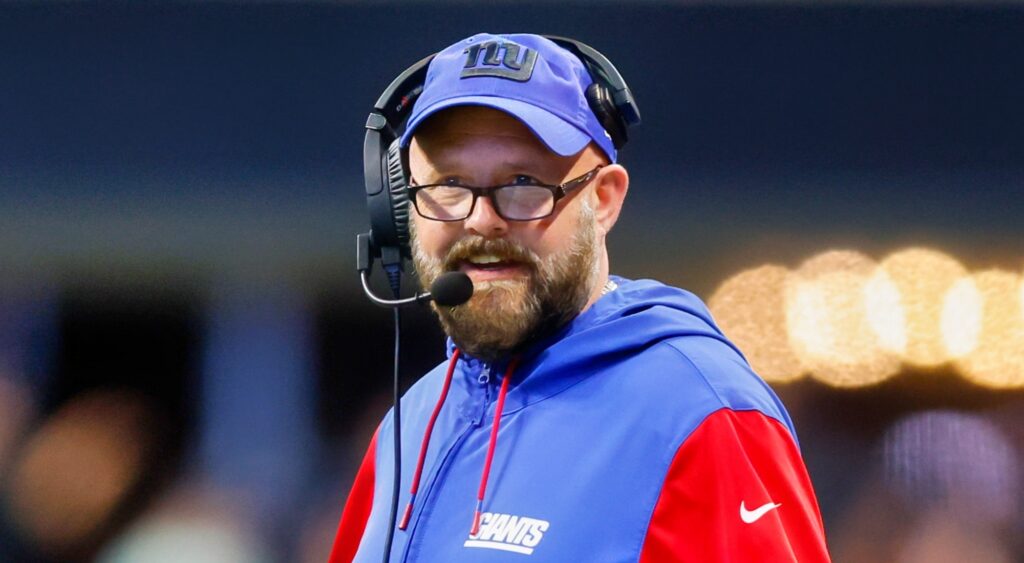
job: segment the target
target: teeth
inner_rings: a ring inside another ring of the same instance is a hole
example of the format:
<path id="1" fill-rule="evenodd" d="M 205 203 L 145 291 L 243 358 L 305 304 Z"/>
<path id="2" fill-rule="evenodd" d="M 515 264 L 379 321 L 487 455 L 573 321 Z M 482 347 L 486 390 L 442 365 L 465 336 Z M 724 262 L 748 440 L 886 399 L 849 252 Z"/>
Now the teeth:
<path id="1" fill-rule="evenodd" d="M 499 257 L 491 254 L 486 254 L 482 255 L 477 255 L 470 258 L 469 261 L 475 264 L 489 264 L 501 262 L 503 260 Z"/>

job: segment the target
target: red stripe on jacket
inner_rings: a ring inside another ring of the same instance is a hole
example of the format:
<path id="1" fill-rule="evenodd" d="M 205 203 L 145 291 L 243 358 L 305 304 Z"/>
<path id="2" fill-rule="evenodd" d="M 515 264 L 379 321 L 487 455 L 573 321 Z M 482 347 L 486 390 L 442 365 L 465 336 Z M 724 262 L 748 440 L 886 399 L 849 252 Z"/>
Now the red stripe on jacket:
<path id="1" fill-rule="evenodd" d="M 372 508 L 375 474 L 375 456 L 377 436 L 375 432 L 362 461 L 347 499 L 328 563 L 350 563 L 355 556 L 365 529 Z"/>
<path id="2" fill-rule="evenodd" d="M 822 521 L 809 477 L 796 444 L 784 424 L 759 412 L 722 409 L 708 416 L 681 445 L 674 457 L 651 519 L 640 557 L 641 563 L 702 562 L 717 561 L 754 562 L 758 561 L 815 563 L 829 561 Z"/>

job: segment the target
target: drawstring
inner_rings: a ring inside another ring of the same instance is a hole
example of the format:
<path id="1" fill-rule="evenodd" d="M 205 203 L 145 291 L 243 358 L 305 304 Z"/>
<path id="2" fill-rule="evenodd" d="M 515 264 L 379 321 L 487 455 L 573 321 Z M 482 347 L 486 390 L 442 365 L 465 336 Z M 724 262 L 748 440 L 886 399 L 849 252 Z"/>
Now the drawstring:
<path id="1" fill-rule="evenodd" d="M 419 486 L 428 447 L 434 425 L 446 399 L 461 350 L 456 348 L 452 356 L 440 396 L 427 425 L 421 445 L 416 469 L 412 480 L 411 495 L 398 528 L 403 531 L 407 528 L 413 510 L 413 506 Z M 510 362 L 503 379 L 496 406 L 485 463 L 482 474 L 470 535 L 477 535 L 479 530 L 481 511 L 496 445 L 497 435 L 510 380 L 519 359 L 514 359 Z"/>
<path id="2" fill-rule="evenodd" d="M 517 357 L 510 362 L 503 379 L 496 406 L 486 459 L 480 483 L 470 536 L 476 536 L 479 532 L 481 512 L 489 475 L 494 454 L 501 416 L 510 380 L 518 361 Z"/>
<path id="3" fill-rule="evenodd" d="M 411 497 L 398 528 L 402 531 L 406 529 L 412 512 L 413 506 L 418 489 L 429 443 L 434 425 L 447 396 L 458 359 L 460 355 L 460 351 L 457 347 L 453 353 L 444 382 L 440 397 L 427 424 L 420 450 L 418 460 L 411 487 Z"/>

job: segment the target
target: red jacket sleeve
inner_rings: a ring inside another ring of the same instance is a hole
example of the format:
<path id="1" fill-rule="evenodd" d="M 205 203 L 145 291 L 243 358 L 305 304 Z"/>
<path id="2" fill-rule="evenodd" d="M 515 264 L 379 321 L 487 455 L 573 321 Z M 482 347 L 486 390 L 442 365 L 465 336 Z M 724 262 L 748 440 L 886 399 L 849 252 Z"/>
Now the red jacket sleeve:
<path id="1" fill-rule="evenodd" d="M 375 432 L 360 466 L 347 499 L 328 563 L 350 563 L 356 554 L 372 508 L 375 473 L 375 456 L 377 433 Z"/>
<path id="2" fill-rule="evenodd" d="M 809 477 L 797 447 L 786 427 L 778 421 L 759 412 L 722 409 L 708 416 L 679 448 L 672 462 L 651 519 L 640 557 L 641 563 L 702 562 L 829 562 L 822 521 Z"/>

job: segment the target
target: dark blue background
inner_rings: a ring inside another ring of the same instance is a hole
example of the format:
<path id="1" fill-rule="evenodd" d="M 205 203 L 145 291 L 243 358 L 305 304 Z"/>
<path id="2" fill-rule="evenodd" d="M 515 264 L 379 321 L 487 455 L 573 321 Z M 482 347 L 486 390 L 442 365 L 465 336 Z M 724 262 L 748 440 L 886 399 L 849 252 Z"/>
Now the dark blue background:
<path id="1" fill-rule="evenodd" d="M 125 5 L 14 5 L 0 10 L 0 204 L 17 212 L 16 230 L 0 237 L 17 254 L 72 268 L 76 262 L 52 249 L 68 243 L 74 252 L 100 256 L 116 268 L 146 259 L 175 261 L 171 269 L 192 273 L 196 265 L 246 270 L 238 255 L 308 273 L 324 283 L 351 264 L 351 235 L 365 227 L 360 169 L 361 131 L 369 107 L 392 77 L 425 54 L 477 31 L 533 31 L 574 36 L 599 48 L 614 61 L 634 89 L 645 119 L 622 157 L 633 175 L 633 189 L 613 247 L 613 267 L 632 275 L 651 273 L 706 290 L 723 276 L 758 259 L 793 263 L 826 245 L 857 247 L 876 256 L 906 244 L 932 244 L 977 267 L 1019 266 L 1024 173 L 1024 11 L 1013 7 L 704 6 L 503 4 L 405 5 L 291 4 Z M 110 216 L 117 226 L 104 233 L 90 227 Z"/>

